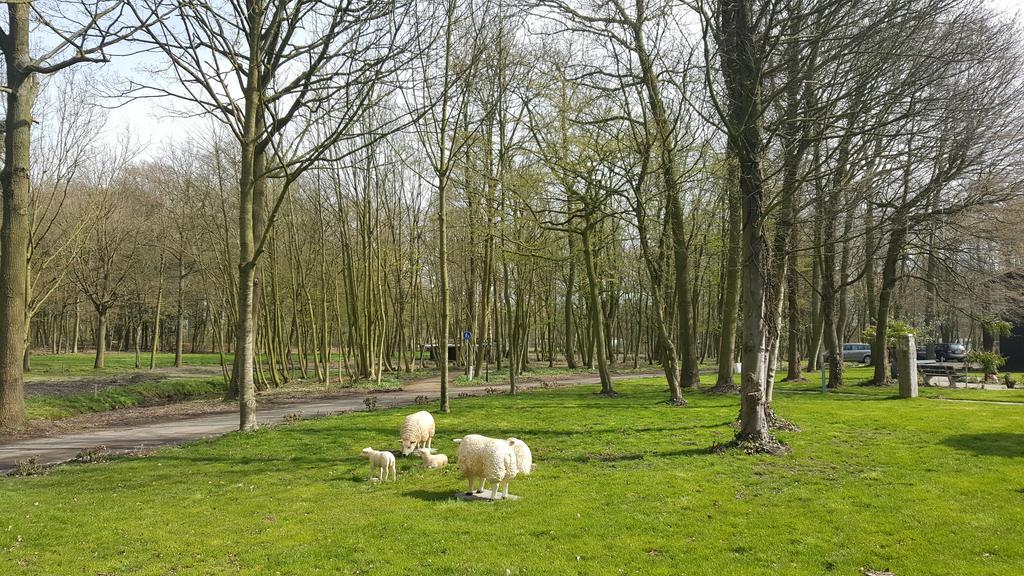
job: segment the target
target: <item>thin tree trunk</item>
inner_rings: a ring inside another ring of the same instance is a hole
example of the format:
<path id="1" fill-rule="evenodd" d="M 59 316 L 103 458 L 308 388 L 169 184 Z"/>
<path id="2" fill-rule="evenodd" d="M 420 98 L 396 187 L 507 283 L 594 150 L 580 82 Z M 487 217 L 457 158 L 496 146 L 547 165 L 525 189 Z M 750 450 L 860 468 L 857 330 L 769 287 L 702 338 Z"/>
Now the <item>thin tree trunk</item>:
<path id="1" fill-rule="evenodd" d="M 72 354 L 78 354 L 79 350 L 80 328 L 80 301 L 76 296 L 75 305 L 75 310 L 73 334 L 73 343 Z"/>
<path id="2" fill-rule="evenodd" d="M 185 275 L 184 262 L 184 257 L 179 257 L 177 296 L 177 316 L 176 339 L 174 367 L 182 367 L 183 357 L 184 329 L 185 325 L 184 318 L 184 304 L 183 295 Z"/>

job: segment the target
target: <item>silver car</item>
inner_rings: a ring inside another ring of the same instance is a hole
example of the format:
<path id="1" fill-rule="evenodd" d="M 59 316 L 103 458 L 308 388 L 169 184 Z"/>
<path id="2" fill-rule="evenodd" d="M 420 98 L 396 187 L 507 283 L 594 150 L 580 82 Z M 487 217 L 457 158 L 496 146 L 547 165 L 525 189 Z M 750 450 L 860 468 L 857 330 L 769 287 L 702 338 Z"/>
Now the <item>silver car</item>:
<path id="1" fill-rule="evenodd" d="M 869 365 L 871 364 L 871 348 L 870 344 L 862 343 L 847 343 L 843 345 L 843 358 L 844 362 L 858 362 Z"/>

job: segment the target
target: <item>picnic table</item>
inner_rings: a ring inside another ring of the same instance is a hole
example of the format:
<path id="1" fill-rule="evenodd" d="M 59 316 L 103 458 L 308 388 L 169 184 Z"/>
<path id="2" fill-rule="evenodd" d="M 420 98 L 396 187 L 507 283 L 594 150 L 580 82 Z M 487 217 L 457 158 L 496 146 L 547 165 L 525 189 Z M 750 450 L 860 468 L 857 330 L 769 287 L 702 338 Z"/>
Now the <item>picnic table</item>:
<path id="1" fill-rule="evenodd" d="M 935 386 L 937 381 L 942 379 L 946 380 L 948 387 L 957 387 L 957 381 L 961 375 L 965 376 L 967 371 L 967 364 L 963 363 L 928 361 L 918 361 L 917 366 L 918 370 L 921 375 L 925 385 L 930 386 Z"/>

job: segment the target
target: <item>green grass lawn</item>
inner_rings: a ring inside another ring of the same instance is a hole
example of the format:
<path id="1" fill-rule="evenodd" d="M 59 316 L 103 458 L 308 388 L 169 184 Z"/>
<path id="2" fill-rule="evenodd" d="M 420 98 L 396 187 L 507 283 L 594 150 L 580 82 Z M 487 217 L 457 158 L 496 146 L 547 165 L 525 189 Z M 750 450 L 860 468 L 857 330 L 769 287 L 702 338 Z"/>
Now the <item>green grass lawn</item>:
<path id="1" fill-rule="evenodd" d="M 113 374 L 135 369 L 135 352 L 106 352 L 105 357 L 105 368 L 98 370 L 94 368 L 95 355 L 91 352 L 74 354 L 32 354 L 31 359 L 31 370 L 26 375 L 26 379 L 45 379 L 57 376 L 90 376 L 100 374 Z M 220 362 L 220 355 L 215 353 L 183 354 L 183 364 L 187 366 L 218 366 Z M 157 353 L 157 367 L 161 368 L 174 367 L 174 353 Z M 149 353 L 143 353 L 140 358 L 142 368 L 149 368 Z M 229 354 L 225 360 L 230 363 L 232 358 Z"/>
<path id="2" fill-rule="evenodd" d="M 110 387 L 92 394 L 54 395 L 32 396 L 26 399 L 28 419 L 59 419 L 86 413 L 101 412 L 131 407 L 171 403 L 202 398 L 213 398 L 223 396 L 225 392 L 224 378 L 177 379 Z"/>
<path id="3" fill-rule="evenodd" d="M 493 384 L 509 384 L 509 372 L 507 366 L 499 370 L 491 366 L 489 370 L 474 375 L 472 381 L 467 378 L 464 367 L 454 368 L 451 373 L 453 386 L 477 386 L 484 385 L 488 381 Z M 517 376 L 520 380 L 541 377 L 560 377 L 598 375 L 597 369 L 584 367 L 570 368 L 563 366 L 548 367 L 546 363 L 539 363 L 531 366 L 528 370 Z M 631 364 L 612 365 L 611 371 L 613 375 L 640 373 L 657 372 L 661 370 L 660 366 L 654 365 L 642 365 L 634 370 Z"/>
<path id="4" fill-rule="evenodd" d="M 538 467 L 531 477 L 511 483 L 521 501 L 492 504 L 456 502 L 450 496 L 465 485 L 455 469 L 423 472 L 413 458 L 399 458 L 399 481 L 382 485 L 366 481 L 369 465 L 357 455 L 364 446 L 395 449 L 401 419 L 414 408 L 350 414 L 163 450 L 152 457 L 61 467 L 44 476 L 0 479 L 0 574 L 649 574 L 696 575 L 861 574 L 862 568 L 889 569 L 898 575 L 951 574 L 1024 574 L 1024 439 L 1022 406 L 887 399 L 871 396 L 784 394 L 777 398 L 777 410 L 804 430 L 778 434 L 794 451 L 788 456 L 711 455 L 708 446 L 731 439 L 738 398 L 690 393 L 688 408 L 668 408 L 664 383 L 650 380 L 615 384 L 623 397 L 608 400 L 594 395 L 595 386 L 545 390 L 522 395 L 453 399 L 453 414 L 437 416 L 436 448 L 454 456 L 453 438 L 470 432 L 520 437 L 531 445 Z"/>
<path id="5" fill-rule="evenodd" d="M 959 388 L 933 387 L 925 386 L 919 379 L 919 396 L 927 398 L 938 398 L 962 400 L 980 400 L 1010 402 L 1024 402 L 1024 383 L 1016 388 L 1004 390 L 986 390 Z M 858 366 L 844 368 L 844 386 L 837 390 L 828 392 L 846 395 L 861 395 L 881 397 L 893 397 L 898 395 L 898 385 L 884 386 L 860 385 L 873 376 L 873 368 Z M 821 391 L 821 373 L 817 372 L 813 374 L 805 373 L 806 382 L 782 382 L 786 372 L 781 371 L 777 376 L 776 390 L 785 391 Z"/>

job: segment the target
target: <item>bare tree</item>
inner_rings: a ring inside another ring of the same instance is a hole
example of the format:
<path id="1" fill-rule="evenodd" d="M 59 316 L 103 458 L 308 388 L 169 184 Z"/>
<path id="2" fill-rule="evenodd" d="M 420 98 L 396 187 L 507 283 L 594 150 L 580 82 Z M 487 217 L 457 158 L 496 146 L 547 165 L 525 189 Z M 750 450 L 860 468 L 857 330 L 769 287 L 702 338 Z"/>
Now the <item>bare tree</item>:
<path id="1" fill-rule="evenodd" d="M 146 43 L 161 52 L 169 66 L 167 82 L 133 86 L 133 96 L 171 96 L 221 121 L 236 139 L 240 148 L 238 272 L 235 361 L 232 380 L 239 399 L 241 431 L 257 428 L 255 388 L 253 377 L 256 328 L 254 304 L 259 259 L 267 248 L 274 222 L 292 184 L 316 163 L 329 159 L 335 143 L 355 137 L 354 131 L 365 110 L 387 99 L 395 84 L 395 72 L 404 50 L 406 4 L 375 0 L 329 5 L 319 0 L 248 0 L 244 2 L 173 3 L 167 17 L 145 26 Z M 395 129 L 393 125 L 371 127 L 368 132 L 380 137 Z M 140 4 L 158 11 L 168 4 L 162 0 L 148 0 Z"/>
<path id="2" fill-rule="evenodd" d="M 134 34 L 138 27 L 127 18 L 128 2 L 124 0 L 69 0 L 57 6 L 38 2 L 7 2 L 7 27 L 0 27 L 0 49 L 3 53 L 6 80 L 3 89 L 6 99 L 4 147 L 4 164 L 0 179 L 3 195 L 3 221 L 0 230 L 0 430 L 16 429 L 23 425 L 25 417 L 23 369 L 27 299 L 28 255 L 32 225 L 30 213 L 31 191 L 33 109 L 39 92 L 40 78 L 81 63 L 108 61 L 113 46 Z M 139 11 L 135 14 L 140 22 L 147 23 L 153 20 L 155 13 Z M 35 37 L 45 38 L 46 45 L 34 47 L 32 42 Z"/>

